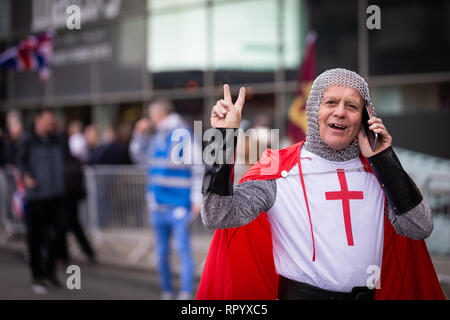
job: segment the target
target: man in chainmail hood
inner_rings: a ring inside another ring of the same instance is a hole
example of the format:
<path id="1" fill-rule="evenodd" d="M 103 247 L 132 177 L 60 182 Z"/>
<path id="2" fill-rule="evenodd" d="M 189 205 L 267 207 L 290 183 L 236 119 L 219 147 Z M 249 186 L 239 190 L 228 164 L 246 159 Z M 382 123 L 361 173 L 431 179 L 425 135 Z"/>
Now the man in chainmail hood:
<path id="1" fill-rule="evenodd" d="M 344 69 L 331 69 L 323 73 L 314 81 L 306 104 L 307 120 L 307 135 L 304 148 L 325 159 L 332 161 L 346 161 L 358 157 L 360 153 L 358 142 L 354 139 L 351 144 L 340 150 L 336 150 L 332 148 L 323 141 L 320 136 L 318 120 L 319 108 L 324 93 L 330 86 L 342 86 L 355 89 L 368 105 L 372 106 L 367 83 L 365 82 L 363 78 L 354 72 Z"/>
<path id="2" fill-rule="evenodd" d="M 411 243 L 409 239 L 423 239 L 429 236 L 433 228 L 431 212 L 414 183 L 403 169 L 392 148 L 392 139 L 380 118 L 376 117 L 365 80 L 354 72 L 344 69 L 330 69 L 318 76 L 312 86 L 306 107 L 308 128 L 305 140 L 279 151 L 268 150 L 264 158 L 245 174 L 239 185 L 232 186 L 233 163 L 225 163 L 219 155 L 225 155 L 226 159 L 234 158 L 218 152 L 216 161 L 205 168 L 203 186 L 202 221 L 207 228 L 216 229 L 205 266 L 197 295 L 201 299 L 336 299 L 341 300 L 368 299 L 379 298 L 442 298 L 443 295 L 423 241 Z M 223 151 L 230 150 L 235 141 L 233 133 L 239 127 L 246 89 L 241 87 L 237 101 L 233 105 L 229 85 L 224 85 L 224 99 L 217 101 L 211 112 L 211 125 L 223 139 Z M 367 105 L 370 109 L 369 129 L 379 136 L 373 151 L 363 129 L 363 110 Z M 391 267 L 393 261 L 405 261 L 409 256 L 420 257 L 422 274 L 413 268 L 417 262 Z M 277 169 L 267 172 L 267 163 L 275 164 Z M 403 275 L 393 274 L 401 268 Z M 399 259 L 397 250 L 404 251 Z M 408 281 L 410 275 L 414 275 L 414 281 Z M 418 250 L 414 246 L 418 243 L 422 244 Z"/>

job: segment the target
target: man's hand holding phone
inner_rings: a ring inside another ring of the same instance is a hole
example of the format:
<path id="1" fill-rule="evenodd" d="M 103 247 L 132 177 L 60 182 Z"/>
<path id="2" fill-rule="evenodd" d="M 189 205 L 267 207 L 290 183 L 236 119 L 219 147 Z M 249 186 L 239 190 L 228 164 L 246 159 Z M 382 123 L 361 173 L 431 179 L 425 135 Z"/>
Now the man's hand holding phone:
<path id="1" fill-rule="evenodd" d="M 367 158 L 372 156 L 386 149 L 392 145 L 392 138 L 388 132 L 381 119 L 374 116 L 371 112 L 371 108 L 365 106 L 363 111 L 363 115 L 362 119 L 363 123 L 363 127 L 358 136 L 358 141 L 361 151 L 362 155 Z M 369 139 L 369 135 L 373 136 Z"/>

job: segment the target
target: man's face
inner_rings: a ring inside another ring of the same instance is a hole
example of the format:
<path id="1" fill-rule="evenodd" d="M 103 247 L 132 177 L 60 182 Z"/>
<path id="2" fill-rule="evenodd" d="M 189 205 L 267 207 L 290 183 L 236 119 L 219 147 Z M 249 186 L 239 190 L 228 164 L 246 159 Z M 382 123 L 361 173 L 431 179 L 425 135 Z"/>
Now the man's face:
<path id="1" fill-rule="evenodd" d="M 98 146 L 99 142 L 98 132 L 96 128 L 92 126 L 88 126 L 85 130 L 85 137 L 87 144 L 90 148 L 94 148 Z"/>
<path id="2" fill-rule="evenodd" d="M 37 118 L 36 124 L 38 128 L 39 133 L 42 135 L 47 135 L 53 133 L 56 128 L 56 118 L 53 112 L 50 112 L 46 111 Z"/>
<path id="3" fill-rule="evenodd" d="M 155 102 L 150 105 L 148 110 L 149 112 L 149 118 L 151 122 L 152 123 L 156 125 L 158 124 L 167 117 L 167 115 L 162 106 L 159 105 L 158 102 Z"/>
<path id="4" fill-rule="evenodd" d="M 325 143 L 333 149 L 340 150 L 348 146 L 354 141 L 362 127 L 362 112 L 364 105 L 364 100 L 358 92 L 358 91 L 352 88 L 341 86 L 330 86 L 324 93 L 320 106 L 318 116 L 318 120 L 320 132 L 320 136 Z"/>
<path id="5" fill-rule="evenodd" d="M 22 133 L 23 129 L 23 127 L 21 123 L 18 119 L 14 118 L 7 120 L 7 124 L 6 125 L 8 129 L 8 131 L 12 139 L 15 140 L 19 138 Z"/>

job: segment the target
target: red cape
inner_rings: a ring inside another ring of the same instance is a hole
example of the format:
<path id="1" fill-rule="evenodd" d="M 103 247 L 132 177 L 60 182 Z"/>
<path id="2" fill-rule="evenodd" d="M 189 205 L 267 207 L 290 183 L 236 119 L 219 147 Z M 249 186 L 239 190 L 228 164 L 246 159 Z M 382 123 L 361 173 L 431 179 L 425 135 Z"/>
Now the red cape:
<path id="1" fill-rule="evenodd" d="M 272 243 L 270 226 L 265 213 L 261 213 L 254 221 L 242 227 L 216 230 L 211 243 L 199 286 L 196 299 L 233 300 L 245 300 L 249 299 L 268 300 L 277 299 L 278 276 L 275 271 L 272 249 Z M 384 230 L 384 241 L 381 277 L 381 288 L 377 289 L 375 295 L 375 299 L 445 299 L 424 240 L 413 240 L 397 234 L 385 215 Z M 283 170 L 289 171 L 298 161 L 303 141 L 287 148 L 276 151 L 268 150 L 260 161 L 256 164 L 243 176 L 240 183 L 249 180 L 265 180 L 279 178 Z M 270 175 L 261 175 L 261 169 L 267 168 L 268 158 L 278 169 Z M 365 169 L 371 172 L 370 166 L 365 158 L 361 157 Z"/>

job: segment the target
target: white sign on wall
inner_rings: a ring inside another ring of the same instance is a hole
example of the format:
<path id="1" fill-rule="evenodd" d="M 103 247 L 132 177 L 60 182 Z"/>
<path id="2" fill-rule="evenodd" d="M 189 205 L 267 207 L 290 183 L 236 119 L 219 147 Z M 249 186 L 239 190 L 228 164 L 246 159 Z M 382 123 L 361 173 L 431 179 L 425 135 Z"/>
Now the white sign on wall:
<path id="1" fill-rule="evenodd" d="M 81 23 L 83 24 L 97 21 L 101 19 L 114 19 L 119 15 L 122 3 L 121 0 L 98 0 L 94 1 L 90 0 L 32 0 L 32 20 L 31 27 L 33 32 L 37 32 L 51 28 L 56 29 L 65 28 L 67 20 L 67 7 L 77 5 L 80 9 Z"/>

